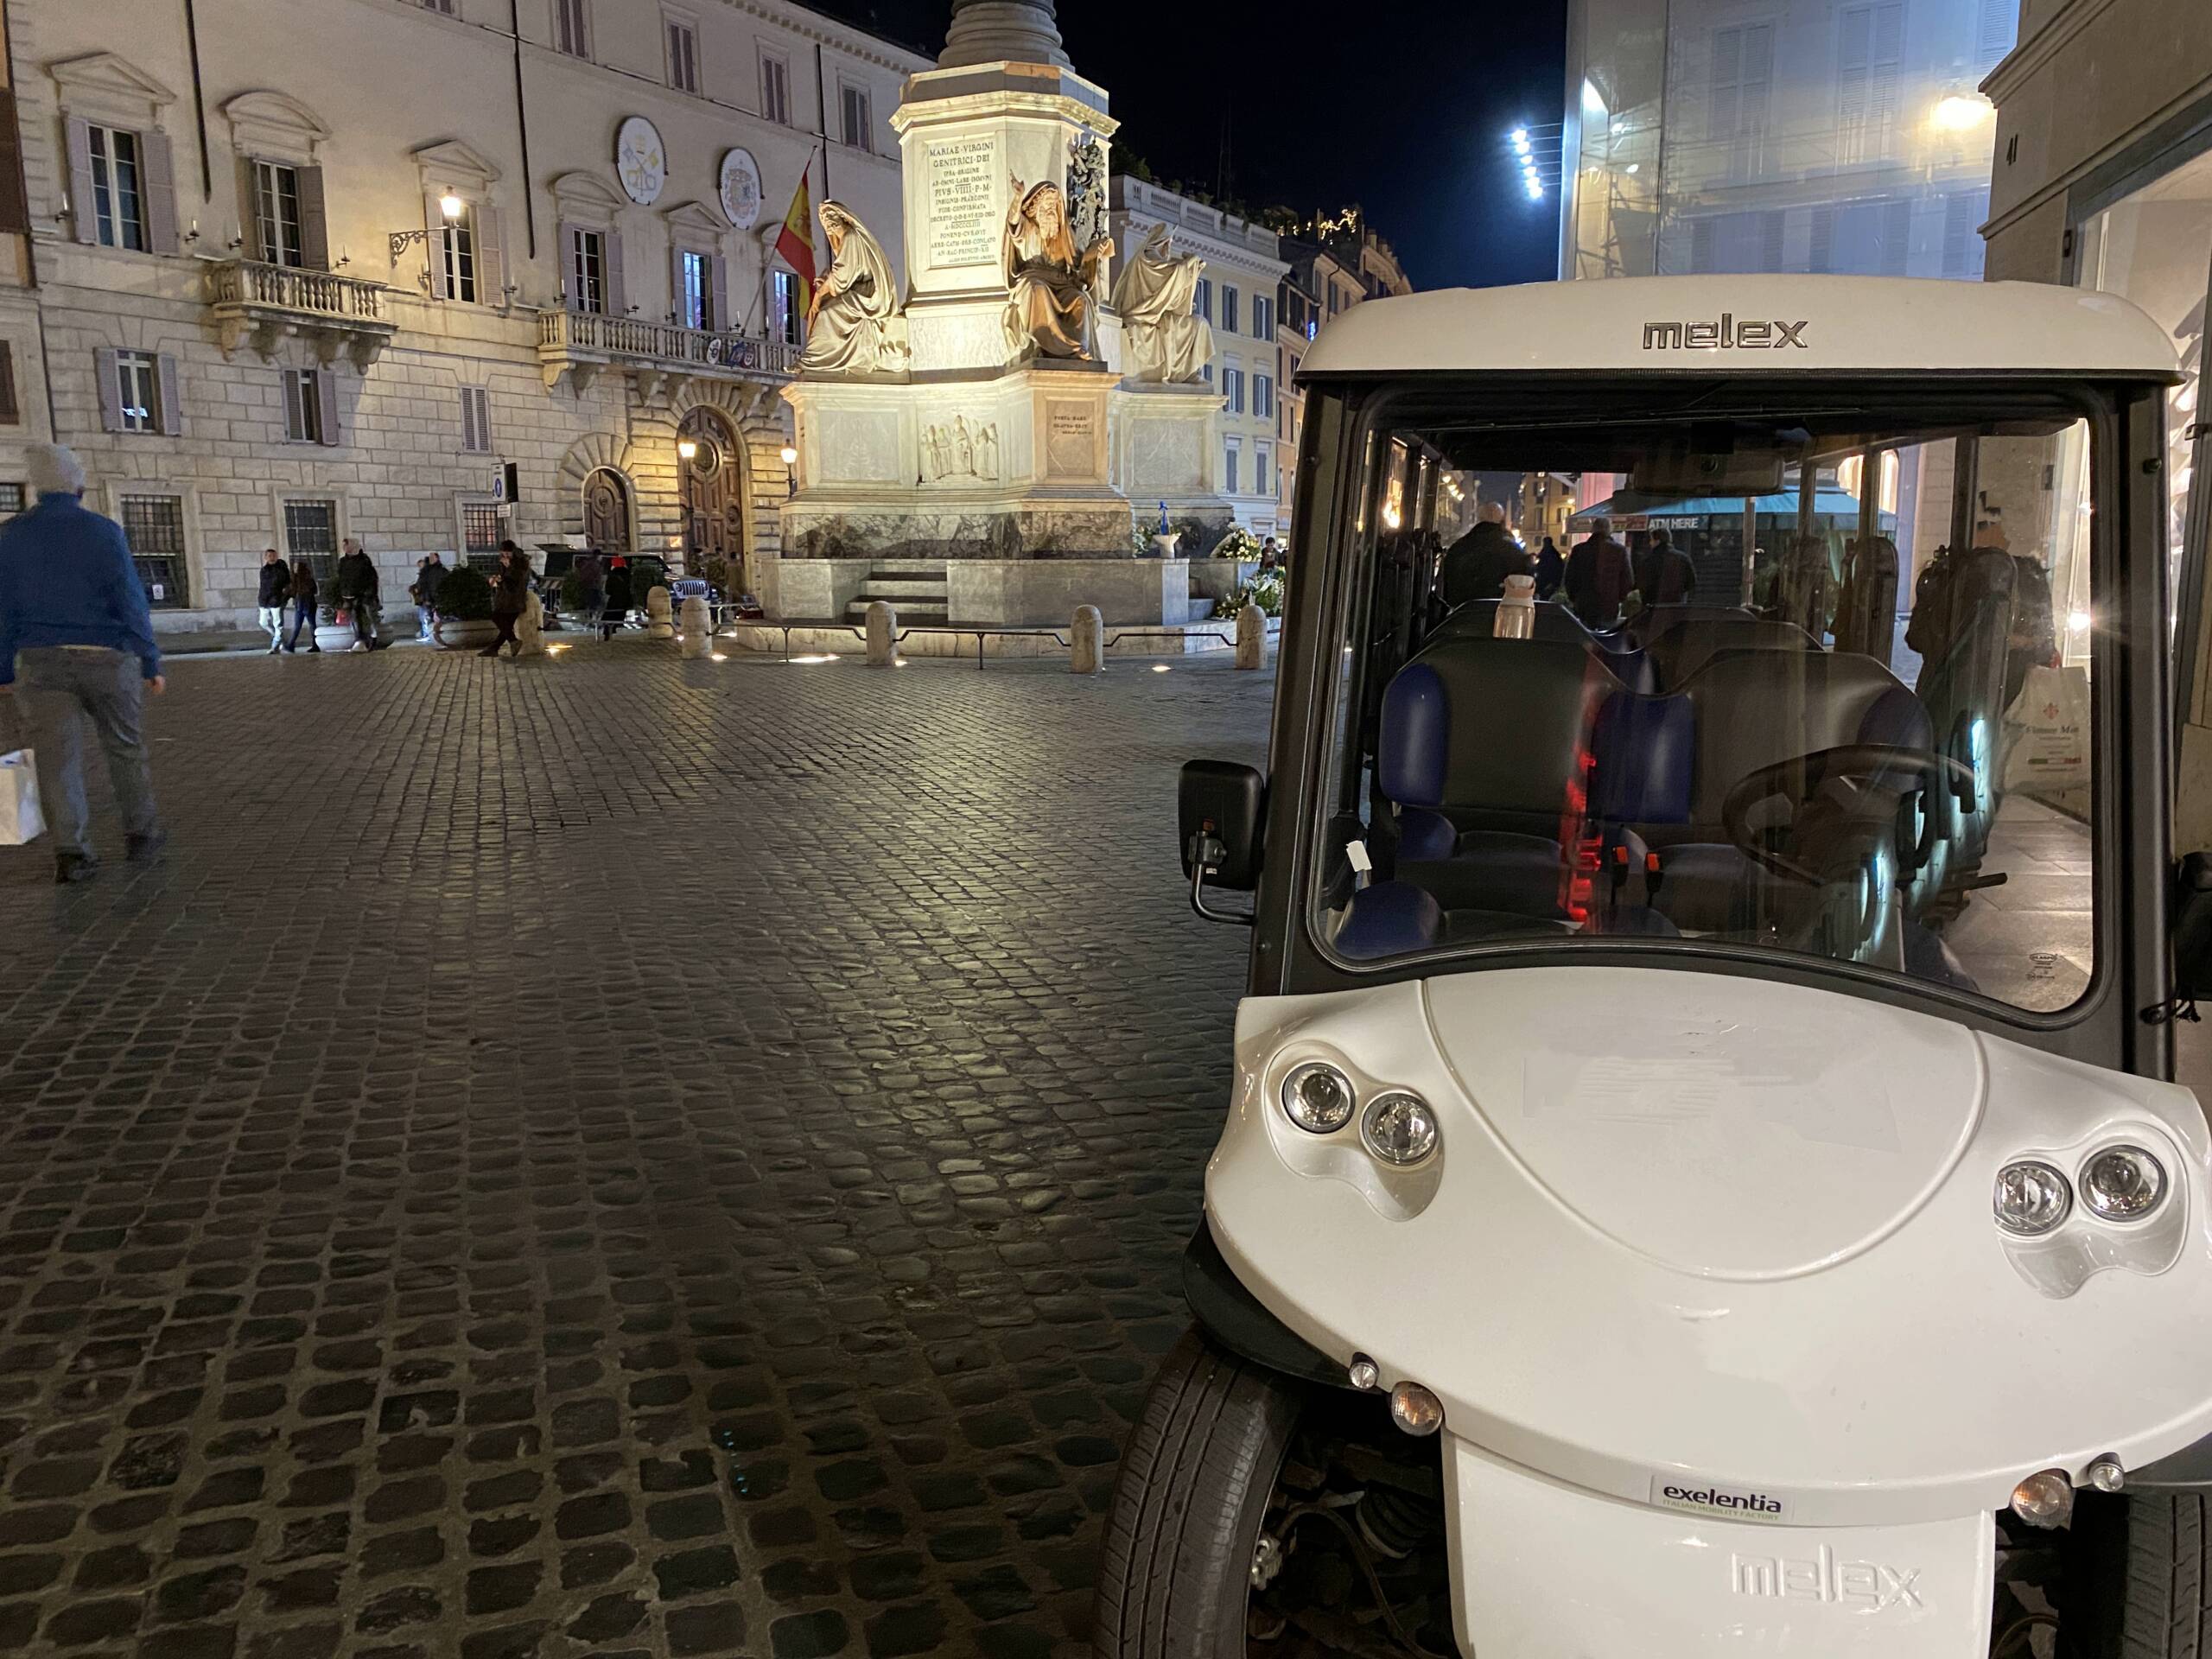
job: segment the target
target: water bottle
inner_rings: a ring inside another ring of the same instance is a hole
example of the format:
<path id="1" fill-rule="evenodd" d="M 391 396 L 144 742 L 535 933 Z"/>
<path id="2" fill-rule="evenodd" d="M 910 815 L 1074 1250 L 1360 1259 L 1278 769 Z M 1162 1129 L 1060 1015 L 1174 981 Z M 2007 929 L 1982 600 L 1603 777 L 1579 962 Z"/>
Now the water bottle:
<path id="1" fill-rule="evenodd" d="M 1495 614 L 1494 637 L 1503 639 L 1530 639 L 1534 633 L 1534 576 L 1516 574 L 1505 578 L 1503 595 Z"/>

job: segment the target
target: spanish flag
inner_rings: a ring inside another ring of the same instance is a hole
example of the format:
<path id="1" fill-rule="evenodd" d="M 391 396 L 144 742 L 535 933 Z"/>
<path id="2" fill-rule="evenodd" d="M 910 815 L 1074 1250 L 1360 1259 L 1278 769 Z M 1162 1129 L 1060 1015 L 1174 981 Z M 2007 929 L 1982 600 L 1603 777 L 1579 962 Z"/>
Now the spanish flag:
<path id="1" fill-rule="evenodd" d="M 794 198 L 775 241 L 775 251 L 798 276 L 810 295 L 816 278 L 815 248 L 810 211 L 808 173 L 803 170 Z"/>

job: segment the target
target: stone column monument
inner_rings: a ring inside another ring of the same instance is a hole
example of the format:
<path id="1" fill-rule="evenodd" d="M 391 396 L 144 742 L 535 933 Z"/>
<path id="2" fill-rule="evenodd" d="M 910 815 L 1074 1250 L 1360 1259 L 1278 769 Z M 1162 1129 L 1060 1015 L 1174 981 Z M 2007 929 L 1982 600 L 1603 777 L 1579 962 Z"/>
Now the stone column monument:
<path id="1" fill-rule="evenodd" d="M 825 201 L 822 219 L 833 256 L 815 301 L 812 347 L 785 396 L 795 410 L 798 487 L 783 512 L 781 607 L 785 619 L 838 620 L 865 608 L 868 576 L 881 564 L 911 584 L 944 565 L 948 619 L 955 624 L 1063 624 L 1075 604 L 1097 604 L 1113 624 L 1186 620 L 1187 570 L 1180 562 L 1137 558 L 1135 533 L 1169 500 L 1178 518 L 1229 520 L 1217 489 L 1219 394 L 1201 381 L 1211 340 L 1175 327 L 1173 351 L 1148 350 L 1143 372 L 1126 382 L 1106 220 L 1107 145 L 1116 129 L 1105 92 L 1069 65 L 1048 0 L 957 0 L 939 64 L 911 78 L 892 123 L 901 142 L 905 206 L 904 291 L 896 316 L 887 314 L 882 249 L 842 205 Z M 1148 347 L 1162 342 L 1161 283 L 1146 282 Z"/>

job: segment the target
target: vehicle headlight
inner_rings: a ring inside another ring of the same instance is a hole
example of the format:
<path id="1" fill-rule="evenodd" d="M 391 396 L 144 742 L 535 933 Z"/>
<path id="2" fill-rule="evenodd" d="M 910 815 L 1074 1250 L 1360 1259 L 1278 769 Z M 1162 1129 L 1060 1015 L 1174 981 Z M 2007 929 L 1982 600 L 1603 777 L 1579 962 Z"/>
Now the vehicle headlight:
<path id="1" fill-rule="evenodd" d="M 1296 1126 L 1310 1133 L 1325 1135 L 1343 1128 L 1351 1119 L 1356 1105 L 1356 1092 L 1351 1079 L 1338 1068 L 1325 1062 L 1313 1061 L 1296 1065 L 1283 1080 L 1279 1096 L 1285 1113 Z"/>
<path id="2" fill-rule="evenodd" d="M 2169 1181 L 2163 1167 L 2151 1152 L 2133 1145 L 2118 1145 L 2103 1149 L 2091 1157 L 2080 1171 L 2080 1187 L 2086 1206 L 2100 1218 L 2112 1222 L 2131 1222 L 2145 1218 L 2158 1207 L 2166 1194 Z"/>
<path id="3" fill-rule="evenodd" d="M 1438 1125 L 1430 1107 L 1416 1096 L 1401 1090 L 1378 1095 L 1368 1106 L 1361 1121 L 1361 1137 L 1368 1150 L 1377 1159 L 1395 1167 L 1419 1164 L 1434 1151 L 1439 1139 Z"/>
<path id="4" fill-rule="evenodd" d="M 2046 1162 L 2027 1160 L 2009 1164 L 1999 1173 L 1993 1194 L 1993 1211 L 1999 1227 L 2020 1237 L 2036 1237 L 2050 1232 L 2064 1222 L 2072 1207 L 2072 1191 L 2063 1173 Z"/>

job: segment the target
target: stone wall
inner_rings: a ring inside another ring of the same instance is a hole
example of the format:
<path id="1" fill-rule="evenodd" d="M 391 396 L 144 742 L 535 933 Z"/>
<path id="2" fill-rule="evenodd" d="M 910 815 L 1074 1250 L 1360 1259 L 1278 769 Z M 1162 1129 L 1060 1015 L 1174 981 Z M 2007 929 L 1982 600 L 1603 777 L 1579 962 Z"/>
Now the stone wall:
<path id="1" fill-rule="evenodd" d="M 435 550 L 451 562 L 463 550 L 463 504 L 490 500 L 501 461 L 518 464 L 521 499 L 502 530 L 527 548 L 583 534 L 582 480 L 595 466 L 609 466 L 627 479 L 634 507 L 634 550 L 680 556 L 676 427 L 701 404 L 717 409 L 739 442 L 753 502 L 747 528 L 751 578 L 781 546 L 777 510 L 785 497 L 783 407 L 768 385 L 696 378 L 648 403 L 629 374 L 604 373 L 584 392 L 543 386 L 536 352 L 537 317 L 388 296 L 401 331 L 365 374 L 341 358 L 335 365 L 340 442 L 327 445 L 287 441 L 282 372 L 321 366 L 302 341 L 283 341 L 269 361 L 246 346 L 226 356 L 207 319 L 205 305 L 164 282 L 134 297 L 109 287 L 54 286 L 45 291 L 44 325 L 57 438 L 82 456 L 92 485 L 87 499 L 113 514 L 124 493 L 173 494 L 184 503 L 190 607 L 156 617 L 163 629 L 229 625 L 250 615 L 263 548 L 285 549 L 283 502 L 289 497 L 335 500 L 339 535 L 359 537 L 385 574 L 386 604 L 398 604 L 420 556 Z M 173 357 L 180 371 L 181 434 L 118 434 L 102 429 L 97 353 L 103 346 L 144 350 Z M 490 393 L 492 451 L 462 452 L 461 388 L 480 385 Z M 73 263 L 130 260 L 102 250 L 70 250 Z"/>

